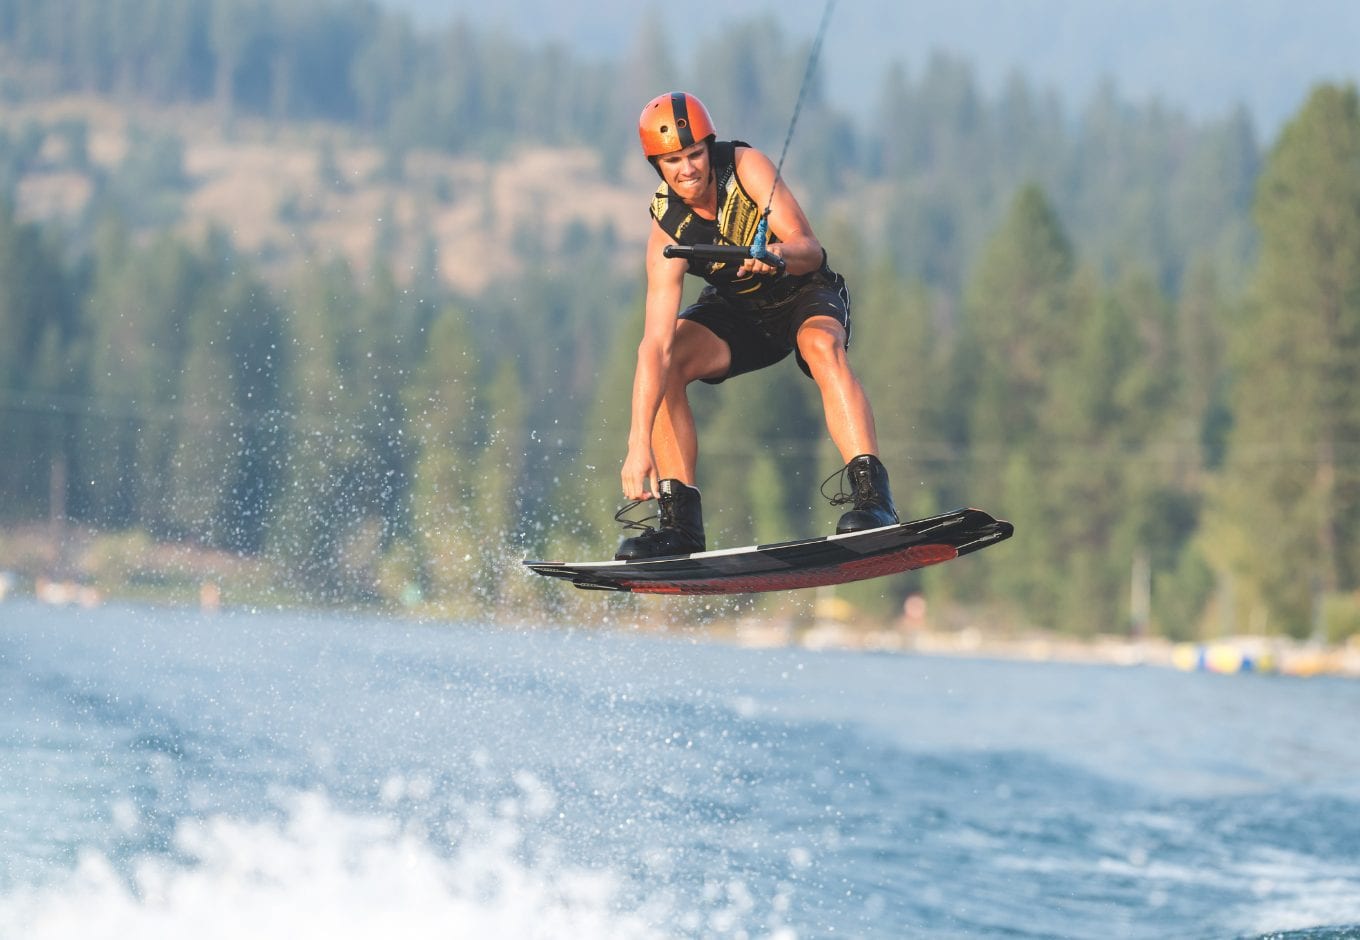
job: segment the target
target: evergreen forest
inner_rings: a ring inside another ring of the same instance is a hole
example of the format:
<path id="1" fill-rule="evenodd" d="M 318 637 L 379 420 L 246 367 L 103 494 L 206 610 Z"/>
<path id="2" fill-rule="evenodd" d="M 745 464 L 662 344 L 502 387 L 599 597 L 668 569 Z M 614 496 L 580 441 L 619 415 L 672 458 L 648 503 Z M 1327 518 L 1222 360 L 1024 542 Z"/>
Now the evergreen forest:
<path id="1" fill-rule="evenodd" d="M 704 99 L 722 131 L 778 156 L 810 50 L 767 22 L 732 22 L 688 62 L 673 59 L 657 19 L 611 62 L 457 25 L 426 30 L 368 0 L 0 0 L 0 440 L 0 566 L 76 566 L 131 583 L 150 580 L 156 546 L 189 546 L 272 573 L 225 587 L 226 595 L 331 605 L 387 605 L 468 618 L 549 616 L 580 623 L 660 604 L 689 619 L 806 611 L 802 592 L 720 603 L 604 597 L 524 575 L 519 560 L 612 555 L 643 287 L 641 257 L 652 178 L 636 149 L 636 113 L 654 93 L 684 86 Z M 1079 103 L 1015 78 L 998 94 L 984 94 L 967 63 L 943 55 L 890 67 L 872 89 L 869 121 L 837 109 L 814 76 L 790 147 L 786 176 L 855 297 L 852 360 L 872 399 L 899 509 L 910 518 L 973 504 L 1017 525 L 1012 541 L 950 566 L 836 589 L 867 618 L 894 619 L 908 594 L 924 593 L 941 623 L 1191 638 L 1250 632 L 1342 640 L 1360 631 L 1360 99 L 1354 86 L 1319 84 L 1275 140 L 1261 142 L 1244 111 L 1193 122 L 1164 104 L 1130 104 L 1109 88 Z M 694 393 L 710 547 L 828 532 L 838 514 L 817 492 L 840 463 L 827 439 L 815 388 L 791 362 Z M 265 243 L 203 217 L 200 149 L 207 138 L 304 153 L 309 183 L 262 207 L 275 236 Z M 595 184 L 635 202 L 631 225 L 599 212 L 576 162 L 545 160 L 529 216 L 506 217 L 480 180 L 528 154 L 578 154 Z M 94 532 L 102 556 L 27 559 L 13 547 L 25 531 Z M 345 252 L 327 206 L 373 194 L 360 250 Z M 111 151 L 96 115 L 123 115 L 126 137 Z M 444 218 L 487 252 L 450 251 Z M 430 176 L 430 163 L 482 170 Z"/>

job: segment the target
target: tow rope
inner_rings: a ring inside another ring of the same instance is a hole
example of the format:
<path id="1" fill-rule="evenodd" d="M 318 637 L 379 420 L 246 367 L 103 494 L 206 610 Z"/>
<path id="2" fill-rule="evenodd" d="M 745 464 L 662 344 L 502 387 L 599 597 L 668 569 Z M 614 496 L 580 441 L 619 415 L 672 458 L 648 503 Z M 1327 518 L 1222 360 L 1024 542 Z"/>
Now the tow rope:
<path id="1" fill-rule="evenodd" d="M 751 246 L 751 257 L 764 262 L 767 257 L 768 217 L 771 211 L 772 203 L 782 175 L 782 170 L 805 98 L 820 55 L 822 45 L 836 0 L 827 0 L 808 58 L 796 101 L 776 168 L 774 181 Z"/>

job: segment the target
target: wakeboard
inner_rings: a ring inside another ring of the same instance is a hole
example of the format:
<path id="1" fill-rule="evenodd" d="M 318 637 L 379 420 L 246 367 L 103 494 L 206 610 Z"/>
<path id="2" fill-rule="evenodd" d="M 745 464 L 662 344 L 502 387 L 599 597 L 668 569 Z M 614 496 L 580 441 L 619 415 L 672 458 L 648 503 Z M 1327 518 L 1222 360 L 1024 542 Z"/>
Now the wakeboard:
<path id="1" fill-rule="evenodd" d="M 567 580 L 578 588 L 651 594 L 696 595 L 752 593 L 824 586 L 881 577 L 945 562 L 1010 538 L 1013 526 L 978 509 L 964 508 L 931 517 L 868 530 L 777 543 L 637 560 L 570 563 L 525 560 L 524 564 L 534 573 Z"/>

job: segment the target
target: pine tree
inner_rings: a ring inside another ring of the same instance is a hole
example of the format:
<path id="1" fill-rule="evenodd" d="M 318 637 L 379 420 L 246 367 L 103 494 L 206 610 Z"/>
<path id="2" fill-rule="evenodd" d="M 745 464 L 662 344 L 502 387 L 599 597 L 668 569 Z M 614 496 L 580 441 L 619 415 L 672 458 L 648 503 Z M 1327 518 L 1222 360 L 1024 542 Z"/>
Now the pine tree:
<path id="1" fill-rule="evenodd" d="M 168 524 L 178 536 L 206 545 L 225 545 L 224 526 L 233 457 L 237 450 L 232 439 L 235 410 L 229 396 L 234 371 L 227 347 L 230 327 L 225 311 L 208 302 L 196 308 L 187 328 L 188 344 L 177 395 L 179 407 L 166 496 Z"/>
<path id="2" fill-rule="evenodd" d="M 166 461 L 164 526 L 177 534 L 214 547 L 253 553 L 264 546 L 266 523 L 282 477 L 282 433 L 277 420 L 281 378 L 279 314 L 269 291 L 229 249 L 220 231 L 210 236 L 204 254 L 213 261 L 202 264 L 192 287 L 193 303 L 181 319 L 172 311 L 157 312 L 183 333 L 182 361 L 176 369 L 171 400 L 176 410 L 173 441 L 148 440 L 146 452 Z M 143 516 L 150 519 L 162 509 L 147 507 Z"/>
<path id="3" fill-rule="evenodd" d="M 432 327 L 427 353 L 405 395 L 410 440 L 415 455 L 411 499 L 411 539 L 417 549 L 423 591 L 431 601 L 459 614 L 475 613 L 470 590 L 480 568 L 482 534 L 475 459 L 485 437 L 477 358 L 464 311 L 451 305 L 440 312 Z"/>
<path id="4" fill-rule="evenodd" d="M 198 301 L 211 290 L 204 264 L 185 243 L 164 235 L 145 248 L 136 248 L 130 232 L 119 219 L 109 217 L 100 223 L 96 236 L 89 304 L 91 310 L 89 392 L 101 414 L 89 422 L 81 441 L 83 477 L 87 479 L 85 512 L 92 523 L 113 528 L 142 524 L 159 533 L 168 532 L 166 483 L 174 477 L 170 464 L 181 379 L 189 365 L 186 361 L 192 315 Z"/>
<path id="5" fill-rule="evenodd" d="M 1048 394 L 1050 365 L 1071 355 L 1075 340 L 1069 294 L 1076 261 L 1069 240 L 1044 192 L 1033 186 L 1021 189 L 998 232 L 984 250 L 965 301 L 965 338 L 956 367 L 977 377 L 968 433 L 983 490 L 993 488 L 986 475 L 986 461 L 1019 447 L 1035 447 L 1041 409 Z"/>
<path id="6" fill-rule="evenodd" d="M 578 458 L 559 470 L 554 501 L 556 509 L 553 534 L 544 542 L 552 557 L 611 557 L 622 533 L 610 517 L 622 504 L 620 469 L 626 451 L 630 424 L 630 407 L 638 344 L 641 332 L 640 294 L 630 306 L 632 318 L 619 317 L 620 326 L 600 339 L 607 343 L 597 381 L 585 399 L 591 403 L 583 414 Z"/>
<path id="7" fill-rule="evenodd" d="M 1257 189 L 1255 211 L 1262 247 L 1250 298 L 1235 332 L 1233 407 L 1234 421 L 1227 458 L 1214 498 L 1209 545 L 1216 565 L 1238 599 L 1238 625 L 1303 635 L 1322 625 L 1316 620 L 1326 596 L 1356 587 L 1360 571 L 1360 551 L 1353 536 L 1360 521 L 1360 277 L 1360 100 L 1354 87 L 1319 86 L 1273 147 Z"/>
<path id="8" fill-rule="evenodd" d="M 1043 521 L 1047 514 L 1044 498 L 1052 442 L 1042 435 L 1053 367 L 1072 358 L 1077 345 L 1073 292 L 1075 258 L 1067 236 L 1043 191 L 1032 186 L 1021 189 L 1001 226 L 986 247 L 967 292 L 963 330 L 954 370 L 971 378 L 969 420 L 966 436 L 969 464 L 969 500 L 1009 518 L 1017 527 L 1018 539 L 1009 552 L 982 559 L 959 572 L 954 588 L 975 597 L 996 596 L 1021 605 L 1037 622 L 1052 627 L 1061 615 L 1053 565 L 1062 552 L 1059 534 Z"/>
<path id="9" fill-rule="evenodd" d="M 341 560 L 346 535 L 358 516 L 354 503 L 348 496 L 351 469 L 361 458 L 363 443 L 357 412 L 361 407 L 350 370 L 355 360 L 355 319 L 362 302 L 347 265 L 335 263 L 316 266 L 283 293 L 285 333 L 280 354 L 286 360 L 288 380 L 280 398 L 283 432 L 290 442 L 280 491 L 272 515 L 266 548 L 295 578 L 294 588 L 334 600 L 341 599 L 348 590 Z"/>
<path id="10" fill-rule="evenodd" d="M 84 365 L 81 360 L 79 311 L 57 249 L 36 225 L 18 222 L 8 202 L 0 197 L 0 436 L 6 443 L 0 454 L 0 518 L 40 518 L 48 512 L 64 512 L 65 492 L 53 493 L 54 472 L 70 479 L 72 473 L 59 471 L 73 458 L 72 432 L 75 416 L 69 404 L 82 389 Z M 53 496 L 62 506 L 48 506 Z"/>
<path id="11" fill-rule="evenodd" d="M 526 407 L 522 381 L 513 362 L 503 360 L 484 390 L 488 436 L 476 457 L 473 469 L 473 535 L 478 543 L 476 577 L 470 586 L 491 611 L 498 611 L 520 582 L 509 577 L 509 572 L 523 556 L 523 531 L 526 526 L 540 524 L 541 520 L 527 518 L 524 514 L 527 458 Z"/>

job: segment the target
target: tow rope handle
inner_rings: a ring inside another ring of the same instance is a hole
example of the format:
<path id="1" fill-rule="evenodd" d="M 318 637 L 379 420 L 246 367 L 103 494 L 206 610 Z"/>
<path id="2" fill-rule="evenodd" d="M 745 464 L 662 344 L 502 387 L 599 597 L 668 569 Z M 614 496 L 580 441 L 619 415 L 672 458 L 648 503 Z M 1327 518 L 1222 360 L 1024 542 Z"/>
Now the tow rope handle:
<path id="1" fill-rule="evenodd" d="M 663 256 L 669 258 L 682 258 L 716 262 L 741 263 L 751 258 L 775 267 L 777 277 L 786 272 L 786 260 L 768 250 L 768 226 L 767 219 L 769 212 L 768 207 L 758 226 L 751 246 L 733 245 L 690 245 L 668 244 L 663 247 Z"/>

